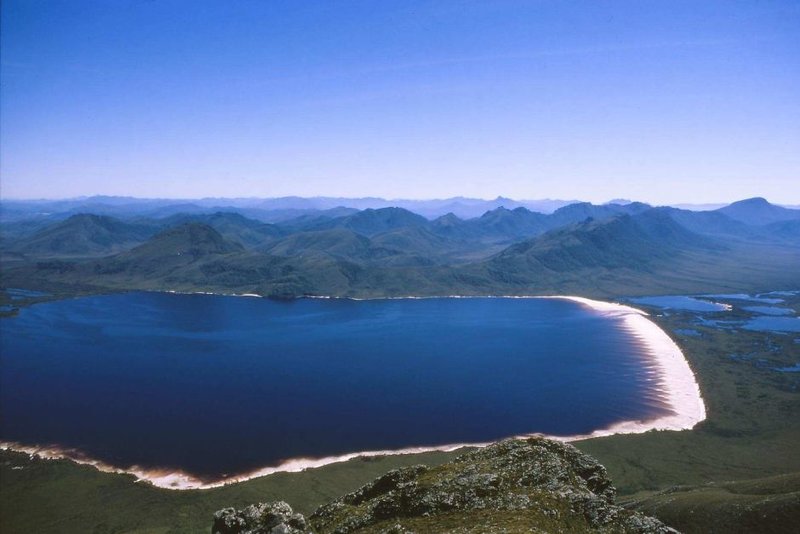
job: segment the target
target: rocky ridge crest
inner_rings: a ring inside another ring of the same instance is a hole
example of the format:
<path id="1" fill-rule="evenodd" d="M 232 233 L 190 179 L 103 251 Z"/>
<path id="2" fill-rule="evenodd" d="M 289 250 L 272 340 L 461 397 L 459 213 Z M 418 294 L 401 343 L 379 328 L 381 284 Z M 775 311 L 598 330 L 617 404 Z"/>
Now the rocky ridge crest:
<path id="1" fill-rule="evenodd" d="M 672 534 L 677 532 L 655 519 L 614 505 L 616 492 L 603 466 L 571 445 L 542 438 L 531 438 L 523 440 L 508 440 L 464 454 L 453 461 L 436 467 L 416 466 L 391 471 L 359 489 L 319 508 L 306 520 L 283 502 L 250 506 L 240 511 L 226 509 L 215 513 L 213 534 L 320 534 L 442 532 L 474 533 L 511 532 L 586 532 Z"/>

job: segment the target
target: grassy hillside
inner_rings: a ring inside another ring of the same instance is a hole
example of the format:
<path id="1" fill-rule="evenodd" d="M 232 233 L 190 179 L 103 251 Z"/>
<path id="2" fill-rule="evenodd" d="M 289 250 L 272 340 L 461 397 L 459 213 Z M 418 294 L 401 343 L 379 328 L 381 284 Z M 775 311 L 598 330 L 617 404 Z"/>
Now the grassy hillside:
<path id="1" fill-rule="evenodd" d="M 789 532 L 800 523 L 800 472 L 791 474 L 740 481 L 726 482 L 712 482 L 697 486 L 677 486 L 656 494 L 640 498 L 632 497 L 625 499 L 626 505 L 648 515 L 658 515 L 660 519 L 687 534 L 698 534 L 738 532 L 778 533 Z"/>

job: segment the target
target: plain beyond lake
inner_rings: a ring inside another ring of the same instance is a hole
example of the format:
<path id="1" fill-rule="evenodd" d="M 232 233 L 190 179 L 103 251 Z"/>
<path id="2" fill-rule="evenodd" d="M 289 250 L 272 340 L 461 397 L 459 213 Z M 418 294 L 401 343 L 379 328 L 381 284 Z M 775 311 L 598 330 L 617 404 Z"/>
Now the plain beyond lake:
<path id="1" fill-rule="evenodd" d="M 356 452 L 483 442 L 534 432 L 562 436 L 590 433 L 624 421 L 653 419 L 671 413 L 658 390 L 663 386 L 642 341 L 624 327 L 624 320 L 563 299 L 449 298 L 380 300 L 310 299 L 274 301 L 268 299 L 138 292 L 49 302 L 21 309 L 17 316 L 2 319 L 0 382 L 1 441 L 70 451 L 114 467 L 180 471 L 209 482 L 301 457 L 318 458 Z"/>

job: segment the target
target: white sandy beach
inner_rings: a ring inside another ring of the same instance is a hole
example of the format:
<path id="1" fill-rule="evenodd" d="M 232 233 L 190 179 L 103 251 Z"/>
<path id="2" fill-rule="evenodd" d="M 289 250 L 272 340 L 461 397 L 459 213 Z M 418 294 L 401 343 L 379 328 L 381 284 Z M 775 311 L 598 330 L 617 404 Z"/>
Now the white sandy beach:
<path id="1" fill-rule="evenodd" d="M 571 296 L 540 297 L 536 296 L 480 297 L 452 296 L 448 298 L 552 298 L 569 300 L 590 308 L 595 311 L 621 320 L 624 328 L 642 344 L 648 355 L 659 384 L 653 394 L 661 399 L 672 413 L 655 419 L 636 421 L 624 421 L 585 435 L 561 436 L 544 436 L 564 441 L 573 441 L 595 437 L 629 433 L 641 433 L 653 430 L 689 430 L 706 418 L 706 410 L 697 381 L 681 350 L 669 336 L 647 317 L 646 313 L 630 306 Z M 434 446 L 411 447 L 395 450 L 365 451 L 320 458 L 297 458 L 286 461 L 277 466 L 261 468 L 252 472 L 212 482 L 205 482 L 184 472 L 171 470 L 145 469 L 135 466 L 123 469 L 87 457 L 78 451 L 51 447 L 39 447 L 4 441 L 0 447 L 52 459 L 66 458 L 81 464 L 91 465 L 103 472 L 132 474 L 141 480 L 162 488 L 181 490 L 213 488 L 279 472 L 297 472 L 359 457 L 417 453 L 437 451 L 451 451 L 464 447 L 482 447 L 491 443 L 462 443 Z M 394 297 L 399 298 L 444 298 L 440 297 Z M 542 436 L 540 434 L 530 434 L 516 437 Z M 254 297 L 258 295 L 246 294 L 241 296 Z"/>

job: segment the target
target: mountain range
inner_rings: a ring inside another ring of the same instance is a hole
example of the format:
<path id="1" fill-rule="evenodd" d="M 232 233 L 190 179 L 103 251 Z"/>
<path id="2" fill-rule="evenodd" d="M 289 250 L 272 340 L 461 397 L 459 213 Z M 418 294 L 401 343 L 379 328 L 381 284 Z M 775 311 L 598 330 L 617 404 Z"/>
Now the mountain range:
<path id="1" fill-rule="evenodd" d="M 500 205 L 469 219 L 450 212 L 431 219 L 402 207 L 365 208 L 333 207 L 310 208 L 276 223 L 247 217 L 241 210 L 208 212 L 194 209 L 175 213 L 152 206 L 151 215 L 127 211 L 132 202 L 92 200 L 94 206 L 123 207 L 114 214 L 79 213 L 64 217 L 44 217 L 41 212 L 22 217 L 19 210 L 3 221 L 1 242 L 3 286 L 65 291 L 80 290 L 136 289 L 254 293 L 277 297 L 328 295 L 356 297 L 467 294 L 541 294 L 571 292 L 584 295 L 609 296 L 679 292 L 795 288 L 800 286 L 800 262 L 800 210 L 784 208 L 754 197 L 712 211 L 692 211 L 628 201 L 599 205 L 577 201 L 544 214 L 519 205 Z"/>
<path id="2" fill-rule="evenodd" d="M 461 197 L 428 200 L 398 199 L 389 200 L 375 197 L 354 198 L 334 197 L 225 198 L 177 199 L 147 199 L 130 197 L 92 196 L 58 200 L 24 200 L 4 199 L 0 205 L 0 222 L 6 223 L 23 220 L 58 221 L 80 213 L 88 213 L 126 218 L 133 217 L 162 218 L 177 214 L 209 214 L 217 212 L 234 212 L 262 222 L 281 222 L 307 215 L 312 216 L 321 211 L 337 212 L 341 215 L 371 208 L 399 207 L 431 219 L 451 213 L 462 219 L 476 218 L 499 207 L 511 210 L 520 207 L 544 214 L 550 214 L 562 207 L 581 203 L 576 200 L 543 199 L 535 200 L 516 200 L 500 196 L 491 200 Z M 694 211 L 710 211 L 725 207 L 725 204 L 677 204 L 670 207 Z M 614 199 L 602 205 L 609 206 L 632 204 L 630 199 Z M 785 208 L 800 208 L 786 205 Z"/>
<path id="3" fill-rule="evenodd" d="M 60 200 L 4 200 L 0 214 L 0 220 L 7 221 L 35 218 L 55 220 L 66 218 L 77 213 L 92 213 L 125 217 L 134 216 L 161 218 L 180 213 L 212 213 L 218 211 L 235 212 L 265 222 L 278 222 L 321 211 L 340 210 L 358 211 L 391 207 L 399 207 L 431 219 L 452 212 L 462 218 L 474 218 L 490 210 L 503 206 L 510 209 L 521 207 L 544 213 L 549 213 L 574 201 L 544 199 L 540 200 L 518 200 L 502 197 L 489 200 L 461 197 L 426 200 L 396 199 L 392 200 L 373 197 L 356 198 L 328 197 L 232 198 L 172 199 L 143 199 L 131 197 L 94 196 Z"/>

